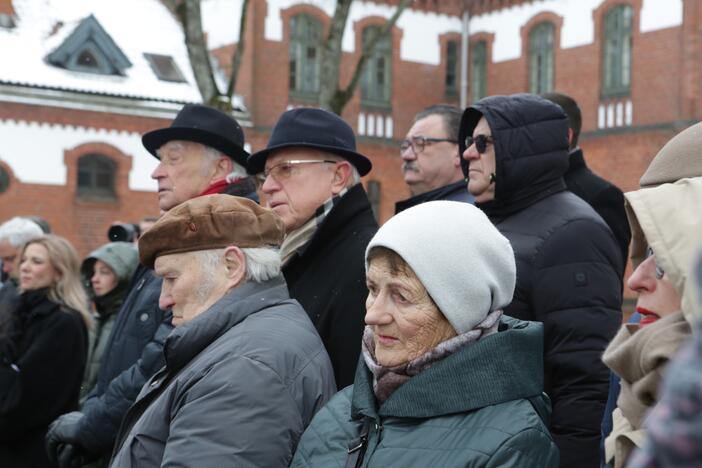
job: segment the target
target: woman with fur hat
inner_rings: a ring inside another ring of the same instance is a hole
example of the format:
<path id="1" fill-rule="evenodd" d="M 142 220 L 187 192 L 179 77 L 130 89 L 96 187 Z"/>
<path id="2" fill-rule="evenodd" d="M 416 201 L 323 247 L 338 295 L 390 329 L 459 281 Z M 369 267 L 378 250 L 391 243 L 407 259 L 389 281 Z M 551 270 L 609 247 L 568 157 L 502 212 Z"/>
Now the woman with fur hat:
<path id="1" fill-rule="evenodd" d="M 89 337 L 88 359 L 81 388 L 81 405 L 96 383 L 102 356 L 115 321 L 116 314 L 119 310 L 127 293 L 131 278 L 137 266 L 137 250 L 133 244 L 125 242 L 113 242 L 104 245 L 92 252 L 82 261 L 81 272 L 88 294 L 92 300 L 93 308 L 94 327 Z"/>
<path id="2" fill-rule="evenodd" d="M 434 201 L 410 208 L 384 223 L 366 249 L 366 275 L 368 290 L 362 352 L 353 385 L 338 393 L 315 417 L 303 435 L 291 466 L 298 467 L 353 466 L 444 466 L 557 467 L 559 455 L 545 422 L 551 409 L 543 393 L 542 324 L 519 321 L 503 316 L 501 309 L 511 301 L 515 283 L 515 257 L 509 241 L 501 235 L 480 210 L 468 204 L 448 201 Z"/>
<path id="3" fill-rule="evenodd" d="M 629 287 L 638 293 L 636 310 L 642 317 L 640 323 L 628 323 L 623 326 L 605 351 L 602 361 L 621 378 L 621 389 L 613 415 L 613 429 L 605 441 L 605 461 L 608 466 L 621 467 L 625 465 L 633 449 L 641 446 L 645 436 L 643 421 L 647 413 L 659 400 L 660 384 L 668 363 L 691 335 L 692 301 L 686 283 L 692 269 L 692 261 L 702 241 L 699 208 L 702 203 L 702 178 L 697 177 L 625 194 L 627 213 L 632 230 L 632 259 L 635 269 L 628 281 Z"/>

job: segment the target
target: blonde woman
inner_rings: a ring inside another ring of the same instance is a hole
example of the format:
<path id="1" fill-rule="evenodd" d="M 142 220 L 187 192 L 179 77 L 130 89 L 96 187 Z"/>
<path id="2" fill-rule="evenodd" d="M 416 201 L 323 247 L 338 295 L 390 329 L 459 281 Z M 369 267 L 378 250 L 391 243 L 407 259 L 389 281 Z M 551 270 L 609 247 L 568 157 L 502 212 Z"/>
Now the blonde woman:
<path id="1" fill-rule="evenodd" d="M 11 319 L 0 332 L 0 466 L 19 466 L 46 467 L 51 466 L 44 449 L 44 437 L 50 422 L 60 415 L 77 408 L 81 381 L 85 364 L 87 348 L 87 329 L 91 326 L 87 298 L 80 280 L 78 256 L 69 242 L 59 236 L 45 235 L 26 244 L 21 250 L 19 282 L 20 295 L 15 305 Z"/>

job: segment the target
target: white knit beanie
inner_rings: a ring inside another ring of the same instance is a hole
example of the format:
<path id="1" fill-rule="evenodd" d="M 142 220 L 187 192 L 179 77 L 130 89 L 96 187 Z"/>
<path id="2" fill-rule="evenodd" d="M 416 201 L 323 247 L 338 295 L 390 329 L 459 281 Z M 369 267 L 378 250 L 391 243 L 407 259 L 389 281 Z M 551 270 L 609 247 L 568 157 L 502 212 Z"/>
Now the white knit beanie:
<path id="1" fill-rule="evenodd" d="M 444 315 L 458 334 L 470 331 L 493 311 L 507 306 L 512 300 L 516 278 L 516 268 L 513 250 L 508 240 L 497 230 L 481 210 L 467 203 L 448 201 L 431 201 L 405 210 L 388 220 L 377 232 L 368 245 L 366 251 L 366 270 L 368 266 L 368 253 L 375 247 L 385 247 L 397 253 L 412 269 Z"/>

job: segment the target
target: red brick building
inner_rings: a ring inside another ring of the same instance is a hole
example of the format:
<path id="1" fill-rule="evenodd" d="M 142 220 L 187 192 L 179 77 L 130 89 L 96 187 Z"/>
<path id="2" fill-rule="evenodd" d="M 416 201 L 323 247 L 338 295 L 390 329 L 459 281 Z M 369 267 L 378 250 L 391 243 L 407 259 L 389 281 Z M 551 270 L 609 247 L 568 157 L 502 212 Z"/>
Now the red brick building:
<path id="1" fill-rule="evenodd" d="M 637 188 L 640 175 L 661 146 L 677 132 L 700 119 L 702 5 L 692 0 L 419 0 L 401 16 L 387 41 L 381 44 L 352 101 L 342 114 L 357 132 L 359 149 L 373 160 L 374 170 L 363 180 L 376 200 L 381 221 L 391 217 L 395 202 L 409 195 L 400 173 L 399 144 L 418 110 L 437 102 L 460 104 L 462 95 L 469 101 L 487 94 L 556 90 L 572 95 L 581 105 L 584 119 L 581 145 L 592 168 L 627 191 Z M 112 220 L 134 221 L 157 210 L 154 184 L 148 177 L 156 162 L 140 145 L 139 134 L 167 124 L 182 103 L 199 101 L 178 23 L 157 0 L 71 2 L 67 0 L 47 0 L 48 9 L 30 0 L 0 0 L 0 168 L 0 221 L 18 214 L 37 214 L 48 218 L 55 231 L 69 238 L 83 254 L 105 240 L 104 233 Z M 247 18 L 246 48 L 237 86 L 237 113 L 253 151 L 263 148 L 279 114 L 292 106 L 317 105 L 319 42 L 328 29 L 334 5 L 332 0 L 252 0 Z M 240 0 L 202 0 L 203 21 L 213 55 L 226 72 L 238 35 Z M 343 38 L 342 85 L 350 78 L 367 27 L 377 25 L 392 14 L 396 0 L 369 2 L 355 1 Z M 112 170 L 113 188 L 101 194 L 100 182 Z M 75 4 L 89 5 L 90 12 Z"/>

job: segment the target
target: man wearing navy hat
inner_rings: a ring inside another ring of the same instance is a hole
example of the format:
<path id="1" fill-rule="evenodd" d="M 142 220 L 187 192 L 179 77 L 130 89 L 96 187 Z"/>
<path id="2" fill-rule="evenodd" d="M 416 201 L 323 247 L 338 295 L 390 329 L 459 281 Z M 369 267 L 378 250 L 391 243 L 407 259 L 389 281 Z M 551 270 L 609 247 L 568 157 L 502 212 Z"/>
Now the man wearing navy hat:
<path id="1" fill-rule="evenodd" d="M 285 226 L 286 236 L 281 248 L 284 275 L 292 297 L 300 302 L 317 328 L 331 359 L 338 389 L 352 384 L 359 355 L 364 322 L 365 301 L 368 293 L 365 284 L 364 254 L 366 246 L 378 228 L 367 196 L 359 180 L 373 168 L 370 160 L 356 151 L 355 136 L 350 126 L 336 115 L 320 109 L 299 108 L 283 113 L 274 128 L 266 149 L 258 152 L 248 158 L 249 171 L 259 174 L 267 206 L 281 216 Z"/>
<path id="2" fill-rule="evenodd" d="M 48 455 L 57 461 L 60 467 L 69 466 L 76 461 L 109 456 L 122 418 L 147 380 L 164 365 L 163 348 L 165 339 L 172 330 L 170 315 L 158 307 L 162 281 L 149 269 L 139 266 L 132 279 L 132 287 L 119 311 L 103 357 L 97 384 L 91 391 L 81 410 L 63 415 L 53 423 L 47 435 Z M 168 127 L 148 132 L 142 136 L 143 146 L 160 161 L 152 176 L 158 183 L 159 208 L 163 214 L 187 200 L 206 194 L 222 193 L 247 197 L 258 201 L 255 189 L 255 181 L 247 176 L 246 161 L 248 154 L 244 149 L 244 135 L 238 122 L 229 115 L 203 105 L 185 105 Z"/>

